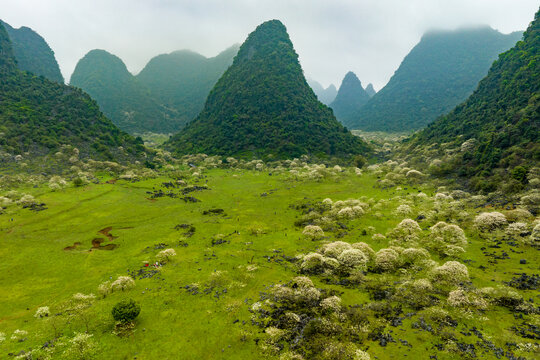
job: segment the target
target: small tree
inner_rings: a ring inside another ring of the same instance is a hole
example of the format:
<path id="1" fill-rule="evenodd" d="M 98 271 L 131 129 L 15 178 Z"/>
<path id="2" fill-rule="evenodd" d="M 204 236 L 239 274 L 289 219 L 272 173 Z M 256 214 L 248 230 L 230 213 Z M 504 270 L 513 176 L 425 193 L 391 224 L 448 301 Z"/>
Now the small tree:
<path id="1" fill-rule="evenodd" d="M 127 300 L 123 300 L 119 302 L 113 307 L 112 311 L 112 315 L 115 321 L 123 323 L 127 323 L 131 322 L 139 315 L 141 308 L 136 302 L 131 299 Z"/>

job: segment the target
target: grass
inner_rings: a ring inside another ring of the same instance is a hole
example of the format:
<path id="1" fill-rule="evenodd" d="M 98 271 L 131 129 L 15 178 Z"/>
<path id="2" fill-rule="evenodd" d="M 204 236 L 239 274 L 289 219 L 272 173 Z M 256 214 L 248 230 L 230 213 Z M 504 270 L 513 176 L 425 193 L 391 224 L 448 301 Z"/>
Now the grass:
<path id="1" fill-rule="evenodd" d="M 284 175 L 245 170 L 214 169 L 206 172 L 204 177 L 189 184 L 206 185 L 210 189 L 189 193 L 201 202 L 192 203 L 166 196 L 152 199 L 150 193 L 159 189 L 167 190 L 162 184 L 173 180 L 165 176 L 137 182 L 118 181 L 112 185 L 104 182 L 52 192 L 45 186 L 17 189 L 31 194 L 47 205 L 47 210 L 36 212 L 11 205 L 0 217 L 0 295 L 2 299 L 0 310 L 0 330 L 9 336 L 0 346 L 0 358 L 40 346 L 55 337 L 51 319 L 37 319 L 32 316 L 39 307 L 58 308 L 75 293 L 97 293 L 97 286 L 103 282 L 144 268 L 143 261 L 153 262 L 163 242 L 178 255 L 151 278 L 137 279 L 135 288 L 98 299 L 90 309 L 90 331 L 98 346 L 98 358 L 107 359 L 217 359 L 250 359 L 262 356 L 255 340 L 261 337 L 260 330 L 251 324 L 249 307 L 269 285 L 286 282 L 298 274 L 295 266 L 281 258 L 314 251 L 320 243 L 305 240 L 294 223 L 300 212 L 290 206 L 330 198 L 336 200 L 363 197 L 389 200 L 388 206 L 381 210 L 382 219 L 371 214 L 350 222 L 348 233 L 340 241 L 371 241 L 369 235 L 361 235 L 366 226 L 374 226 L 383 235 L 402 219 L 391 214 L 400 202 L 396 196 L 419 193 L 418 187 L 381 189 L 376 187 L 377 179 L 372 173 L 359 176 L 347 174 L 318 181 L 295 181 Z M 514 272 L 535 272 L 539 260 L 537 251 L 513 254 L 506 245 L 496 251 L 506 250 L 512 259 L 490 264 L 481 249 L 485 244 L 475 235 L 468 232 L 471 243 L 464 259 L 472 259 L 469 270 L 477 287 L 510 280 Z M 411 329 L 413 319 L 404 321 L 403 327 L 390 329 L 400 338 L 405 339 L 414 347 L 403 346 L 399 341 L 382 348 L 375 342 L 367 342 L 371 355 L 381 358 L 424 358 L 433 353 L 434 340 L 430 333 Z M 110 313 L 113 305 L 124 298 L 132 298 L 140 303 L 142 310 L 133 332 L 125 337 L 113 335 L 114 323 Z M 497 308 L 497 314 L 481 325 L 492 338 L 519 341 L 508 329 L 515 320 L 508 310 Z M 346 305 L 369 302 L 367 292 L 323 283 L 320 278 L 314 277 L 317 286 L 339 290 Z M 61 324 L 62 332 L 68 336 L 85 328 L 79 319 Z M 105 238 L 104 244 L 113 243 L 119 246 L 113 250 L 91 250 L 93 238 Z M 19 343 L 8 338 L 16 328 L 28 331 L 27 340 Z M 180 224 L 190 224 L 196 228 L 194 236 L 188 237 L 174 227 Z M 211 246 L 216 234 L 224 234 L 227 243 Z M 108 227 L 115 238 L 110 242 L 98 231 Z M 223 215 L 202 215 L 208 209 L 224 209 Z M 198 283 L 198 293 L 194 294 L 185 288 Z M 386 243 L 373 243 L 374 250 L 385 247 Z M 421 187 L 427 193 L 434 193 L 429 184 Z M 73 250 L 63 250 L 77 242 L 82 243 Z M 520 258 L 527 259 L 527 265 L 519 265 Z M 453 357 L 443 352 L 438 359 Z M 467 324 L 480 324 L 472 318 Z M 479 270 L 480 265 L 486 266 L 488 271 Z M 484 358 L 495 358 L 488 353 Z"/>

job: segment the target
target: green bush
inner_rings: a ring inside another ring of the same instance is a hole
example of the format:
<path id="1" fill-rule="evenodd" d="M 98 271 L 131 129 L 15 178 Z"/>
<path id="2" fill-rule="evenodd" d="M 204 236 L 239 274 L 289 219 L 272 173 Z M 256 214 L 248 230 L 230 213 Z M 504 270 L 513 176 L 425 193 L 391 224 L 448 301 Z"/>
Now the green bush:
<path id="1" fill-rule="evenodd" d="M 117 321 L 125 323 L 133 321 L 139 314 L 141 309 L 137 303 L 131 299 L 127 300 L 123 300 L 119 302 L 113 307 L 112 311 L 112 315 L 115 321 Z"/>

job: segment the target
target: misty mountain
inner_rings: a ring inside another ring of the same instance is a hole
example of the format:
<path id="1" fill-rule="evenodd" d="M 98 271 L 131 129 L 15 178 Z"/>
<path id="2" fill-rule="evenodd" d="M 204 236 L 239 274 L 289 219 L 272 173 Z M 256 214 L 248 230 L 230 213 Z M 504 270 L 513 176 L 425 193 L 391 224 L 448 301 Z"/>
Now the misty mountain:
<path id="1" fill-rule="evenodd" d="M 0 23 L 3 24 L 11 41 L 13 52 L 19 68 L 24 71 L 27 71 L 39 76 L 43 76 L 52 81 L 63 83 L 64 80 L 55 57 L 54 53 L 47 43 L 38 33 L 27 27 L 22 27 L 16 30 L 8 24 L 0 20 Z"/>
<path id="2" fill-rule="evenodd" d="M 348 72 L 345 76 L 340 87 L 337 95 L 334 101 L 329 105 L 333 110 L 336 117 L 339 121 L 345 124 L 350 123 L 354 117 L 354 116 L 360 109 L 364 105 L 369 101 L 370 97 L 363 87 L 360 81 L 353 72 Z"/>
<path id="3" fill-rule="evenodd" d="M 473 177 L 491 175 L 496 168 L 507 169 L 506 176 L 510 175 L 513 180 L 509 182 L 509 186 L 516 186 L 527 181 L 526 170 L 539 165 L 540 143 L 540 61 L 540 10 L 534 20 L 515 47 L 500 55 L 498 60 L 493 63 L 487 76 L 479 83 L 478 87 L 470 97 L 447 115 L 441 117 L 413 138 L 411 147 L 418 146 L 422 149 L 443 143 L 461 146 L 461 151 L 455 163 L 448 164 L 447 170 L 456 172 L 461 176 L 472 178 L 471 184 L 478 190 L 493 191 L 501 182 L 501 177 L 494 177 L 489 181 L 482 177 L 475 181 Z"/>
<path id="4" fill-rule="evenodd" d="M 332 84 L 326 89 L 318 82 L 312 79 L 307 79 L 308 84 L 312 89 L 316 95 L 319 101 L 328 106 L 334 100 L 337 95 L 337 91 L 336 87 Z"/>
<path id="5" fill-rule="evenodd" d="M 136 77 L 130 73 L 121 59 L 102 50 L 93 50 L 79 61 L 71 78 L 71 84 L 79 87 L 88 92 L 99 104 L 103 111 L 120 128 L 131 133 L 153 132 L 158 133 L 174 133 L 199 114 L 210 90 L 231 63 L 238 49 L 236 45 L 212 58 L 207 58 L 199 54 L 186 50 L 179 51 L 154 57 Z"/>
<path id="6" fill-rule="evenodd" d="M 88 93 L 98 102 L 102 111 L 120 128 L 131 133 L 152 132 L 175 132 L 178 128 L 178 122 L 175 111 L 170 110 L 158 103 L 147 88 L 135 77 L 129 72 L 121 59 L 103 50 L 92 50 L 79 61 L 71 78 L 71 85 L 79 87 Z"/>
<path id="7" fill-rule="evenodd" d="M 259 25 L 255 31 L 251 33 L 241 47 L 232 65 L 219 80 L 209 95 L 204 108 L 197 118 L 166 143 L 165 147 L 178 154 L 201 153 L 212 155 L 230 155 L 248 157 L 290 158 L 304 154 L 325 155 L 344 155 L 366 153 L 369 148 L 363 141 L 354 136 L 339 124 L 328 107 L 318 101 L 305 79 L 295 51 L 285 27 L 279 20 L 272 20 Z"/>
<path id="8" fill-rule="evenodd" d="M 152 59 L 137 76 L 138 80 L 147 87 L 159 102 L 168 108 L 175 109 L 177 116 L 175 130 L 177 130 L 188 122 L 194 119 L 202 109 L 209 92 L 232 62 L 234 57 L 238 51 L 239 45 L 234 45 L 212 58 L 207 58 L 194 52 L 187 50 L 176 51 L 172 53 L 157 56 Z"/>
<path id="9" fill-rule="evenodd" d="M 371 98 L 372 97 L 376 94 L 376 92 L 372 84 L 370 83 L 365 89 L 365 90 Z"/>
<path id="10" fill-rule="evenodd" d="M 353 129 L 361 129 L 371 131 L 386 131 L 395 132 L 416 130 L 425 126 L 463 101 L 473 92 L 479 82 L 487 73 L 492 63 L 500 53 L 512 47 L 521 37 L 522 33 L 518 32 L 506 35 L 487 27 L 480 28 L 430 32 L 424 35 L 421 40 L 404 59 L 399 67 L 386 86 L 377 93 L 346 125 Z"/>

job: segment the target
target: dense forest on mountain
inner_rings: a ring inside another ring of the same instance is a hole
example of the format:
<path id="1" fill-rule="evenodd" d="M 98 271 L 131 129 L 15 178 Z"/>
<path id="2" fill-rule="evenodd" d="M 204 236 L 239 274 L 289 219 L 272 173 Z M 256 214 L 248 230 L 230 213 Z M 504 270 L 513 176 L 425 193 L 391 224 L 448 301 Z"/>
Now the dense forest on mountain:
<path id="1" fill-rule="evenodd" d="M 339 124 L 328 107 L 318 101 L 305 79 L 296 54 L 285 27 L 280 21 L 274 20 L 262 24 L 252 33 L 241 47 L 232 65 L 221 78 L 209 95 L 204 108 L 200 115 L 166 143 L 166 147 L 177 154 L 196 153 L 205 153 L 215 155 L 228 155 L 290 158 L 309 153 L 317 156 L 359 154 L 367 152 L 368 146 Z"/>
<path id="2" fill-rule="evenodd" d="M 518 189 L 528 181 L 527 172 L 540 163 L 540 34 L 539 11 L 535 19 L 515 47 L 500 55 L 498 60 L 494 62 L 488 74 L 480 83 L 476 91 L 464 102 L 447 115 L 441 117 L 412 139 L 409 148 L 417 147 L 416 151 L 425 151 L 425 146 L 444 144 L 446 148 L 455 145 L 461 145 L 459 153 L 453 160 L 444 164 L 438 172 L 444 173 L 456 172 L 460 176 L 470 180 L 473 187 L 477 190 L 491 191 L 499 186 L 503 178 L 508 190 Z M 440 152 L 444 151 L 440 145 Z"/>
<path id="3" fill-rule="evenodd" d="M 168 133 L 178 130 L 177 112 L 159 104 L 157 100 L 151 95 L 149 90 L 135 77 L 129 72 L 121 59 L 103 50 L 92 50 L 79 61 L 71 78 L 71 85 L 79 87 L 92 96 L 98 103 L 102 111 L 120 128 L 131 133 L 155 132 Z"/>
<path id="4" fill-rule="evenodd" d="M 382 131 L 397 132 L 417 130 L 424 127 L 439 116 L 448 112 L 468 97 L 475 89 L 478 83 L 487 73 L 492 63 L 500 53 L 512 47 L 522 37 L 520 32 L 505 35 L 488 27 L 481 28 L 430 32 L 424 35 L 421 40 L 404 59 L 399 67 L 386 86 L 377 93 L 356 115 L 354 119 L 344 124 L 350 128 L 371 131 Z"/>
<path id="5" fill-rule="evenodd" d="M 334 101 L 329 105 L 333 110 L 336 117 L 339 121 L 345 124 L 349 123 L 353 120 L 355 115 L 360 109 L 363 106 L 369 101 L 370 97 L 363 87 L 360 81 L 353 72 L 348 72 L 345 76 L 340 87 L 337 95 Z"/>
<path id="6" fill-rule="evenodd" d="M 81 157 L 91 157 L 97 159 L 115 159 L 119 161 L 134 157 L 144 150 L 141 139 L 137 140 L 115 127 L 100 111 L 98 106 L 89 96 L 78 89 L 21 71 L 17 67 L 8 35 L 4 27 L 0 24 L 0 101 L 1 105 L 0 110 L 0 148 L 6 160 L 11 156 L 29 153 L 33 156 L 44 155 L 59 149 L 63 145 L 70 145 L 78 148 Z"/>
<path id="7" fill-rule="evenodd" d="M 4 25 L 11 42 L 14 55 L 21 70 L 27 71 L 39 76 L 43 76 L 52 81 L 63 83 L 64 81 L 57 62 L 55 58 L 54 53 L 47 43 L 38 33 L 27 27 L 22 27 L 16 30 L 8 24 L 0 20 L 0 23 Z"/>
<path id="8" fill-rule="evenodd" d="M 175 133 L 188 122 L 196 117 L 201 110 L 208 94 L 215 83 L 231 63 L 238 49 L 236 45 L 212 58 L 207 58 L 191 51 L 183 50 L 154 57 L 137 76 L 131 74 L 121 59 L 103 50 L 93 50 L 80 60 L 71 78 L 71 85 L 79 87 L 90 94 L 98 103 L 105 114 L 120 128 L 131 133 Z"/>
<path id="9" fill-rule="evenodd" d="M 207 58 L 194 52 L 187 50 L 176 51 L 169 54 L 165 54 L 154 57 L 137 76 L 138 81 L 149 89 L 158 102 L 168 108 L 176 111 L 174 130 L 178 130 L 197 116 L 203 107 L 209 92 L 230 65 L 238 51 L 239 45 L 234 45 L 212 58 Z"/>
<path id="10" fill-rule="evenodd" d="M 311 79 L 307 79 L 308 84 L 312 89 L 316 95 L 319 101 L 326 105 L 330 105 L 331 102 L 336 98 L 338 91 L 335 86 L 331 84 L 325 89 L 320 83 L 316 81 Z"/>

